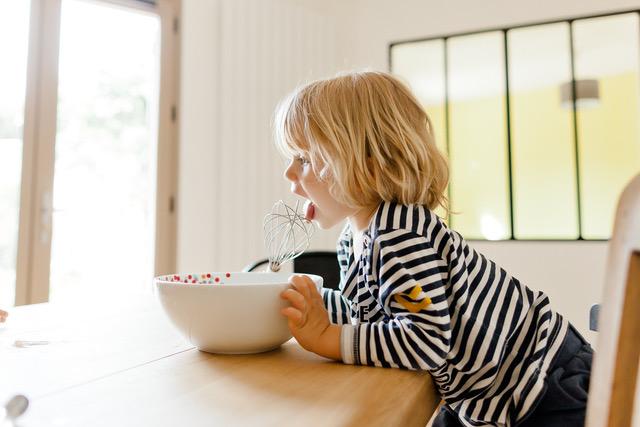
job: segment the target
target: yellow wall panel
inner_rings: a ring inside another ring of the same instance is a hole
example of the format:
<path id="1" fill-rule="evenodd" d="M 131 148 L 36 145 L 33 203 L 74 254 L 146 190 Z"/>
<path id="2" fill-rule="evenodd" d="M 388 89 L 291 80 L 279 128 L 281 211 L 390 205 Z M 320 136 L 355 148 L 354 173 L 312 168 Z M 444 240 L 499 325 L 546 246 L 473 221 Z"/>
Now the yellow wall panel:
<path id="1" fill-rule="evenodd" d="M 510 225 L 506 133 L 505 96 L 455 101 L 450 103 L 450 146 L 452 210 L 458 213 L 452 215 L 451 222 L 452 227 L 468 238 L 497 240 L 510 238 Z"/>
<path id="2" fill-rule="evenodd" d="M 515 93 L 510 96 L 511 142 L 514 193 L 514 234 L 517 239 L 577 239 L 579 234 L 578 225 L 577 192 L 575 166 L 575 143 L 573 135 L 573 109 L 561 107 L 559 87 L 553 86 L 530 91 Z"/>
<path id="3" fill-rule="evenodd" d="M 582 208 L 583 237 L 587 239 L 609 239 L 611 232 L 617 199 L 626 183 L 636 174 L 640 172 L 640 133 L 639 128 L 638 79 L 637 73 L 627 73 L 620 75 L 607 77 L 599 79 L 600 105 L 590 108 L 582 108 L 577 112 Z"/>

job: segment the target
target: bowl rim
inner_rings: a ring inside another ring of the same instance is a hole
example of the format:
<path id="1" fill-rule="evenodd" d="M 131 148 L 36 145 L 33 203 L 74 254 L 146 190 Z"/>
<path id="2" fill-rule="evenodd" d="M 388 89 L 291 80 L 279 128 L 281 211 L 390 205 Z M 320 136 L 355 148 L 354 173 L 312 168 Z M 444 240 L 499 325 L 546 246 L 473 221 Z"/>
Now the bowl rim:
<path id="1" fill-rule="evenodd" d="M 275 285 L 289 284 L 288 280 L 291 276 L 298 275 L 303 275 L 308 276 L 313 279 L 320 279 L 322 287 L 324 281 L 324 277 L 314 274 L 290 272 L 292 273 L 250 272 L 244 272 L 234 272 L 234 274 L 283 274 L 281 275 L 288 274 L 286 278 L 283 282 L 263 283 L 256 282 L 252 283 L 203 283 L 199 282 L 193 283 L 185 283 L 166 280 L 162 280 L 163 278 L 172 276 L 174 274 L 166 274 L 159 276 L 153 277 L 153 283 L 157 286 L 161 285 L 181 287 L 205 287 L 212 288 L 249 287 Z M 224 274 L 217 272 L 206 272 L 212 274 Z M 204 273 L 189 273 L 187 274 L 200 275 Z M 186 273 L 174 273 L 177 275 L 182 275 Z"/>

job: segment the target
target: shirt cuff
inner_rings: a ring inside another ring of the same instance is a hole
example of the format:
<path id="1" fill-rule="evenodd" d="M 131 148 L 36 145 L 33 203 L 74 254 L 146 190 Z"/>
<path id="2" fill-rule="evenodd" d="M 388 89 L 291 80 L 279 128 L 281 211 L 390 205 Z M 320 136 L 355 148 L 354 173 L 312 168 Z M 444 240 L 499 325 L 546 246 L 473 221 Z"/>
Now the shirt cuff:
<path id="1" fill-rule="evenodd" d="M 350 324 L 343 324 L 341 330 L 341 356 L 343 363 L 348 364 L 354 364 L 354 356 L 353 352 L 354 344 L 354 333 L 355 327 Z"/>

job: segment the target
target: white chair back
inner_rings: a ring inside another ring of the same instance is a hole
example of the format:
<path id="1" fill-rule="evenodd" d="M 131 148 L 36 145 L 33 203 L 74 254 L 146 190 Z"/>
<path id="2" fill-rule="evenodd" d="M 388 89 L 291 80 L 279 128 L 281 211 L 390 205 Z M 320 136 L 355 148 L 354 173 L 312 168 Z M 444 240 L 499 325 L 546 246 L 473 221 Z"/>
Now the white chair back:
<path id="1" fill-rule="evenodd" d="M 632 425 L 640 427 L 640 413 L 636 413 L 634 418 L 634 402 L 638 401 L 637 384 L 638 368 L 640 360 L 640 175 L 636 175 L 626 187 L 619 198 L 612 237 L 609 246 L 605 283 L 598 327 L 598 340 L 593 362 L 588 403 L 586 427 L 627 427 Z M 636 412 L 640 406 L 635 404 Z"/>

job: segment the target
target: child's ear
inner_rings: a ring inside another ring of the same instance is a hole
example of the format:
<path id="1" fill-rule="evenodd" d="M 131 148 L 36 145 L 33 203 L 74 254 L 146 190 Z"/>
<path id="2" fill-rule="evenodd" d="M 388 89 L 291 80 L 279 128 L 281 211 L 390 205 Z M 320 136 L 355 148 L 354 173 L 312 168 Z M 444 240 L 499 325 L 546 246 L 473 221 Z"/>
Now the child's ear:
<path id="1" fill-rule="evenodd" d="M 329 165 L 324 165 L 317 175 L 318 175 L 319 179 L 326 182 L 331 182 L 332 178 L 332 174 L 328 166 Z"/>

